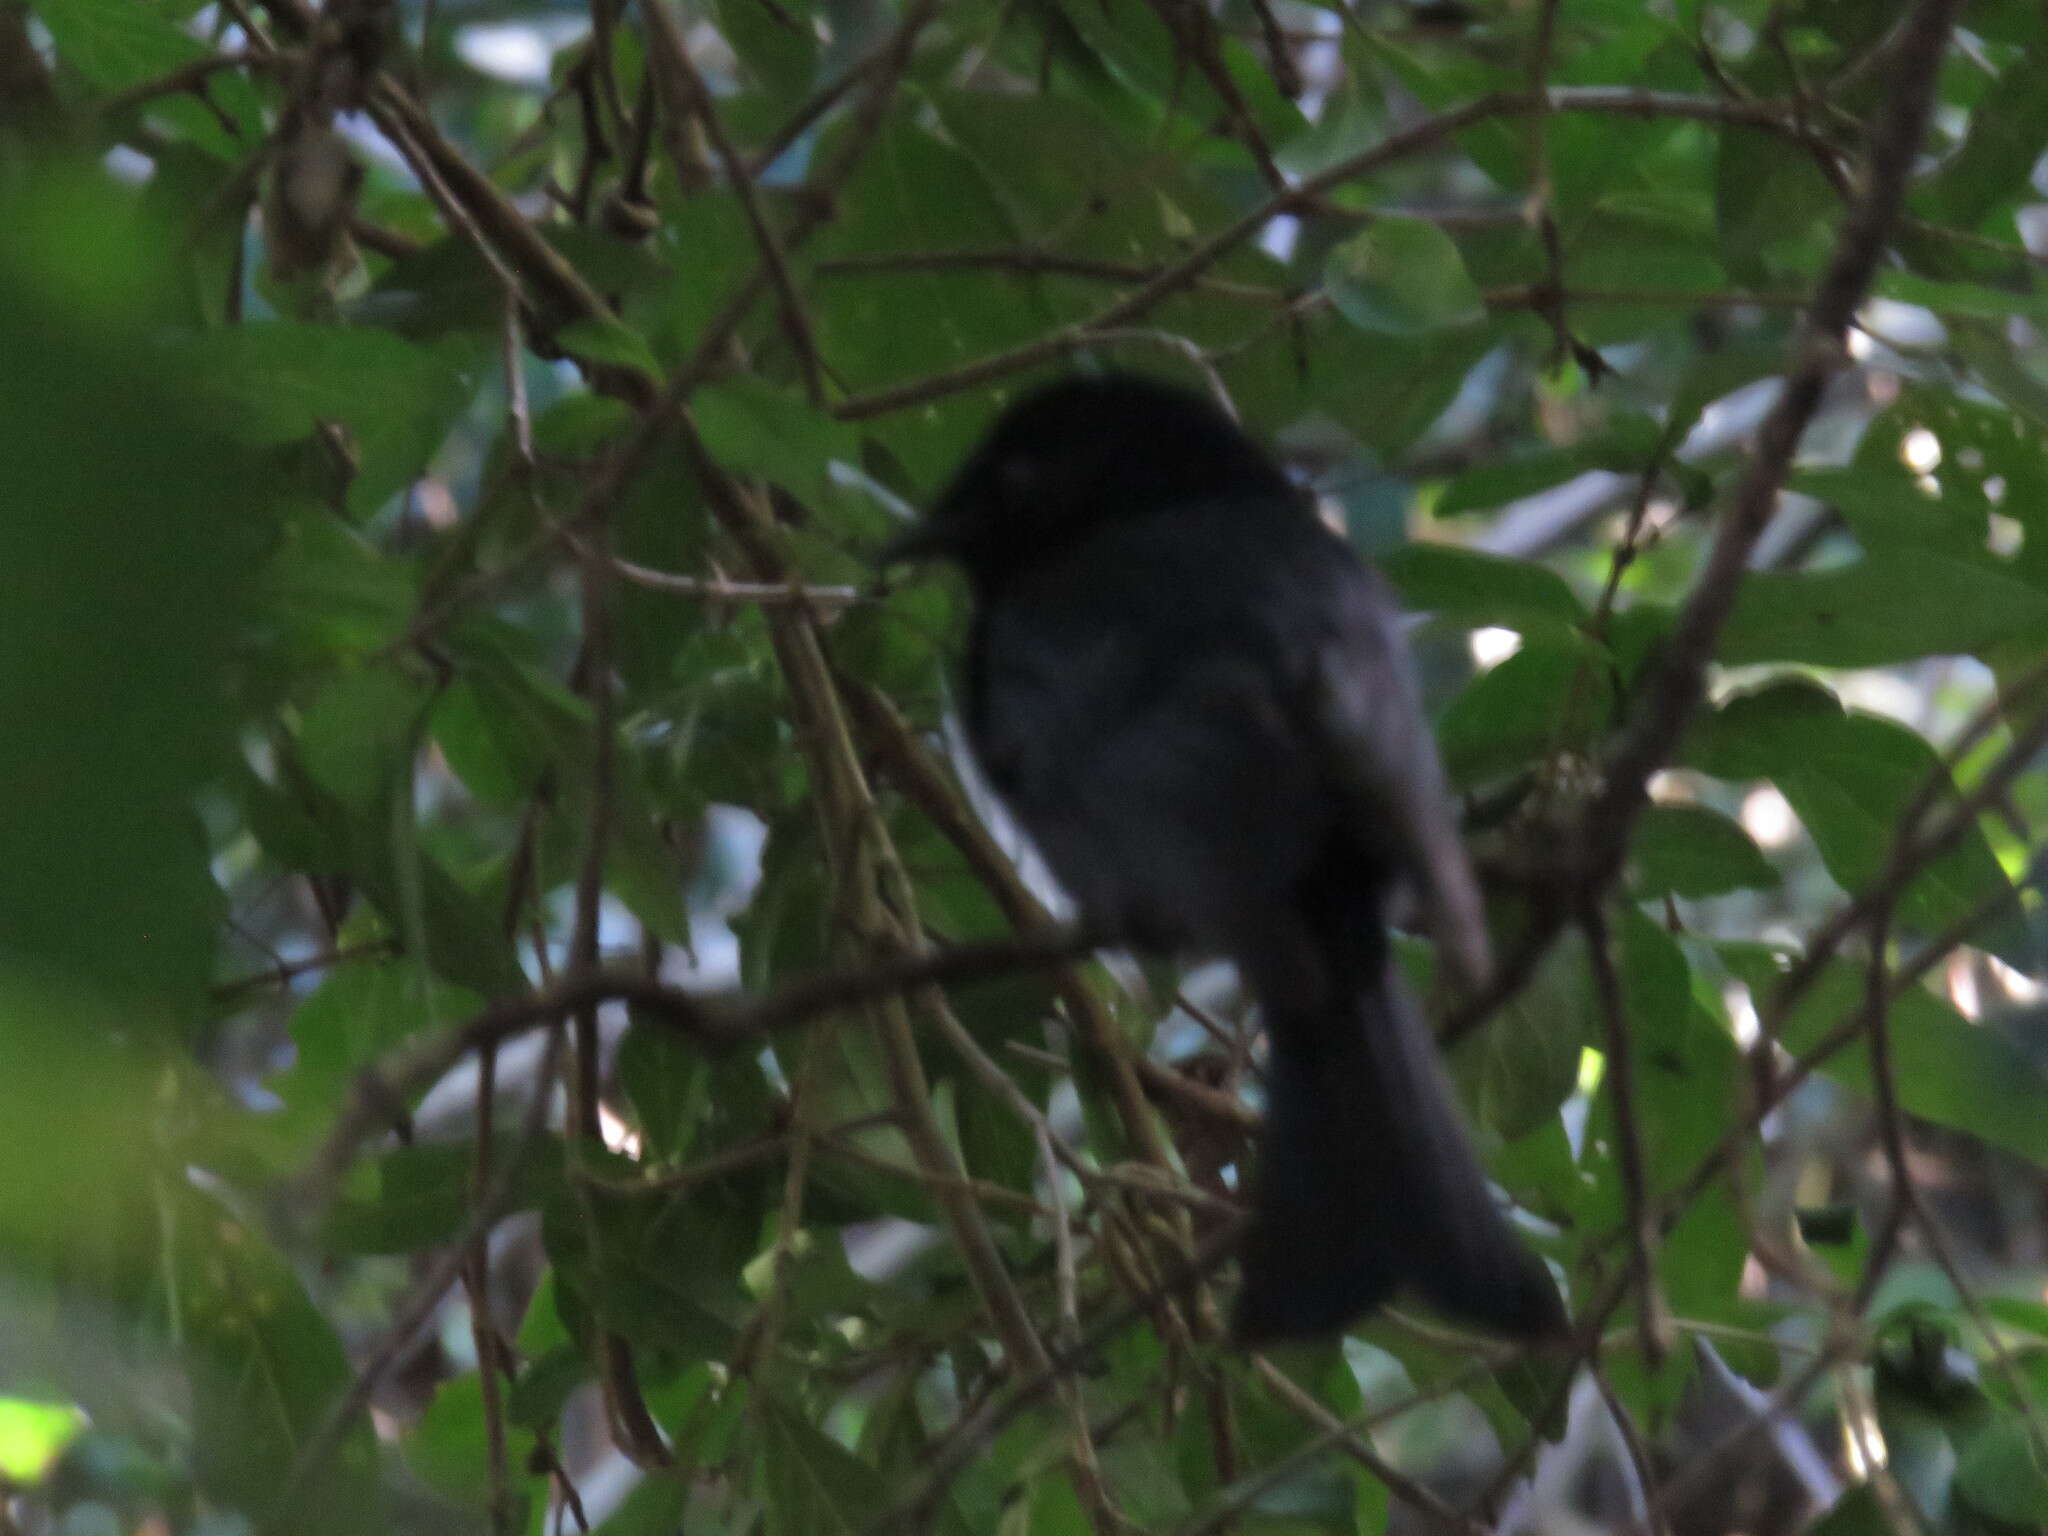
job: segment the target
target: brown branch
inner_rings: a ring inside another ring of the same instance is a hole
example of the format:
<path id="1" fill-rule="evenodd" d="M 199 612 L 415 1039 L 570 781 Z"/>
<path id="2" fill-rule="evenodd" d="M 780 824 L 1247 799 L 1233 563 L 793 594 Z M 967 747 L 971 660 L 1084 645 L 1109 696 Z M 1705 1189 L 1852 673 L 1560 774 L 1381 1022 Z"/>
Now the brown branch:
<path id="1" fill-rule="evenodd" d="M 1218 28 L 1205 7 L 1190 0 L 1150 0 L 1150 5 L 1174 39 L 1177 53 L 1193 60 L 1229 116 L 1231 124 L 1269 186 L 1284 190 L 1288 184 L 1221 54 Z"/>
<path id="2" fill-rule="evenodd" d="M 1570 329 L 1564 297 L 1565 276 L 1562 245 L 1552 205 L 1554 193 L 1549 147 L 1549 121 L 1554 112 L 1548 89 L 1560 0 L 1541 0 L 1529 68 L 1529 89 L 1536 105 L 1530 116 L 1531 189 L 1526 204 L 1526 214 L 1538 233 L 1545 263 L 1545 277 L 1536 287 L 1537 309 L 1553 330 L 1553 347 L 1550 366 L 1556 368 L 1577 354 Z M 1588 367 L 1589 379 L 1597 383 L 1597 367 Z M 1597 366 L 1598 354 L 1589 354 Z"/>
<path id="3" fill-rule="evenodd" d="M 1651 1457 L 1631 1414 L 1614 1387 L 1608 1372 L 1596 1356 L 1588 1361 L 1588 1370 L 1621 1441 L 1629 1470 L 1642 1500 L 1650 1536 L 1670 1536 L 1670 1524 L 1654 1501 L 1655 1484 Z"/>
<path id="4" fill-rule="evenodd" d="M 816 90 L 751 157 L 746 167 L 749 177 L 757 180 L 865 76 L 891 59 L 895 46 L 893 39 L 849 65 L 841 74 Z"/>
<path id="5" fill-rule="evenodd" d="M 210 997 L 215 1003 L 232 1004 L 252 992 L 274 987 L 284 987 L 299 976 L 349 963 L 361 959 L 387 957 L 399 952 L 396 941 L 387 937 L 344 946 L 295 961 L 280 960 L 264 970 L 214 985 L 210 990 Z"/>
<path id="6" fill-rule="evenodd" d="M 1852 207 L 1794 346 L 1780 393 L 1759 430 L 1756 449 L 1720 525 L 1703 571 L 1677 618 L 1643 693 L 1643 707 L 1604 765 L 1605 788 L 1585 813 L 1580 865 L 1569 878 L 1581 893 L 1598 894 L 1621 868 L 1634 820 L 1647 800 L 1649 778 L 1668 761 L 1704 692 L 1706 673 L 1757 540 L 1770 520 L 1796 450 L 1831 375 L 1846 361 L 1844 339 L 1903 204 L 1905 184 L 1927 123 L 1944 45 L 1960 0 L 1920 0 L 1890 97 L 1873 130 L 1863 197 Z M 1567 920 L 1572 903 L 1554 900 L 1540 904 L 1510 965 L 1522 974 L 1497 977 L 1484 998 L 1461 1010 L 1446 1038 L 1466 1034 L 1516 990 Z M 1569 98 L 1577 108 L 1624 111 L 1658 97 L 1653 93 L 1612 92 L 1552 92 L 1554 107 Z M 1721 103 L 1753 112 L 1761 104 Z"/>
<path id="7" fill-rule="evenodd" d="M 1295 203 L 1445 141 L 1462 128 L 1512 109 L 1522 98 L 1492 94 L 1427 119 L 1303 182 L 1298 189 L 1284 189 L 1201 243 L 1183 259 L 1088 319 L 1062 328 L 1025 345 L 933 375 L 842 402 L 833 413 L 844 420 L 862 420 L 913 406 L 1033 367 L 1085 345 L 1093 332 L 1127 323 L 1188 286 L 1219 259 L 1258 234 L 1275 217 L 1291 210 Z"/>
<path id="8" fill-rule="evenodd" d="M 635 974 L 605 971 L 566 977 L 536 992 L 495 1002 L 462 1025 L 412 1038 L 358 1073 L 353 1091 L 318 1153 L 300 1179 L 302 1209 L 319 1210 L 364 1141 L 389 1125 L 409 1100 L 477 1049 L 556 1023 L 586 1007 L 617 1001 L 714 1052 L 755 1044 L 777 1032 L 807 1024 L 826 1013 L 860 1006 L 916 987 L 969 982 L 1064 964 L 1091 946 L 1087 937 L 1062 930 L 1010 940 L 962 945 L 930 953 L 883 958 L 868 965 L 801 979 L 761 996 L 688 992 Z"/>
<path id="9" fill-rule="evenodd" d="M 1846 361 L 1844 337 L 1868 288 L 1904 200 L 1905 187 L 1931 112 L 1935 84 L 1959 0 L 1921 0 L 1914 13 L 1888 98 L 1872 131 L 1863 195 L 1849 213 L 1794 346 L 1781 394 L 1759 430 L 1756 450 L 1720 525 L 1703 570 L 1674 625 L 1644 696 L 1644 709 L 1607 762 L 1607 786 L 1589 815 L 1589 880 L 1602 885 L 1623 858 L 1630 826 L 1646 799 L 1649 776 L 1667 762 L 1703 693 L 1706 673 L 1757 540 L 1770 520 L 1797 448 L 1831 375 Z"/>
<path id="10" fill-rule="evenodd" d="M 2031 1407 L 2031 1390 L 1959 1264 L 1937 1216 L 1913 1182 L 1890 1037 L 1886 958 L 1891 909 L 1888 903 L 1877 907 L 1871 914 L 1864 1008 L 1873 1097 L 1881 1146 L 1892 1181 L 1889 1229 L 1895 1233 L 1909 1220 L 1918 1226 L 1930 1254 L 1956 1291 L 1963 1310 L 1982 1335 L 1997 1367 L 2010 1389 L 2037 1464 L 2048 1467 L 2048 1435 Z M 1874 1291 L 1874 1282 L 1866 1280 L 1866 1290 Z"/>
<path id="11" fill-rule="evenodd" d="M 833 413 L 843 420 L 862 420 L 917 405 L 1034 367 L 1087 345 L 1092 333 L 1131 321 L 1187 287 L 1218 260 L 1257 236 L 1273 218 L 1313 203 L 1333 189 L 1445 142 L 1462 129 L 1495 117 L 1526 114 L 1546 105 L 1553 112 L 1589 112 L 1744 124 L 1791 133 L 1785 108 L 1771 103 L 1743 102 L 1605 87 L 1555 89 L 1540 100 L 1528 93 L 1492 93 L 1423 120 L 1291 187 L 1276 192 L 1261 204 L 1201 242 L 1182 259 L 1097 314 L 1006 352 L 985 357 L 939 373 L 841 402 Z"/>
<path id="12" fill-rule="evenodd" d="M 535 305 L 537 326 L 547 333 L 573 321 L 605 318 L 611 313 L 600 296 L 499 189 L 445 138 L 429 116 L 389 74 L 379 76 L 370 91 L 369 111 L 381 130 L 412 159 L 413 169 L 443 185 L 452 206 L 459 209 L 481 252 L 499 257 L 517 274 Z M 460 223 L 459 232 L 470 234 Z"/>

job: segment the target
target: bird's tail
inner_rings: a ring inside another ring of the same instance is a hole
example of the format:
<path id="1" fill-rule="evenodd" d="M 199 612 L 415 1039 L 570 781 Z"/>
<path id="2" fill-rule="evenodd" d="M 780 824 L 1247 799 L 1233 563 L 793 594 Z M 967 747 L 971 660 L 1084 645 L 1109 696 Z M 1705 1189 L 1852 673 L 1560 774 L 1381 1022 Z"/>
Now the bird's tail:
<path id="1" fill-rule="evenodd" d="M 1233 1329 L 1241 1343 L 1256 1345 L 1328 1334 L 1407 1288 L 1458 1319 L 1521 1338 L 1562 1336 L 1569 1324 L 1549 1270 L 1519 1239 L 1493 1197 L 1463 1127 L 1426 1023 L 1395 977 L 1383 946 L 1360 987 L 1349 990 L 1331 1018 L 1291 1017 L 1268 1004 L 1267 1112 Z"/>

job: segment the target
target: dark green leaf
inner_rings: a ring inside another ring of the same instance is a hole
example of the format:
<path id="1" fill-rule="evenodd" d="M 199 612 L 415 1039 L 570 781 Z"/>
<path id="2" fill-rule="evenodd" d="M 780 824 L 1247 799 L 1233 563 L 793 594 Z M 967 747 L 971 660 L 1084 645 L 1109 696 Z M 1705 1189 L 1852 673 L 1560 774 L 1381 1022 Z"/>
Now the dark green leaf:
<path id="1" fill-rule="evenodd" d="M 1806 151 L 1782 136 L 1759 129 L 1731 126 L 1720 133 L 1715 192 L 1715 214 L 1722 250 L 1731 265 L 1745 270 L 1758 258 L 1806 235 L 1820 218 L 1830 216 L 1837 205 L 1833 191 Z"/>
<path id="2" fill-rule="evenodd" d="M 742 377 L 700 391 L 692 398 L 692 411 L 707 448 L 728 470 L 769 480 L 817 507 L 828 503 L 837 496 L 828 471 L 834 460 L 850 462 L 854 458 L 852 433 L 794 395 L 779 390 L 754 377 Z"/>
<path id="3" fill-rule="evenodd" d="M 2048 1168 L 2048 1120 L 2041 1108 L 2048 1100 L 2048 1076 L 2004 1036 L 1971 1023 L 1924 989 L 1915 987 L 1896 999 L 1888 1009 L 1888 1028 L 1901 1107 L 1915 1117 L 1965 1132 Z M 1861 965 L 1830 961 L 1778 1031 L 1781 1042 L 1794 1053 L 1810 1048 L 1841 1022 L 1862 1013 L 1867 976 Z M 1723 957 L 1763 1006 L 1788 959 L 1762 944 L 1722 945 Z M 1860 1042 L 1830 1058 L 1821 1069 L 1833 1079 L 1866 1094 L 1871 1085 L 1867 1048 Z"/>
<path id="4" fill-rule="evenodd" d="M 1636 892 L 1650 898 L 1669 894 L 1698 899 L 1735 890 L 1772 888 L 1781 878 L 1740 825 L 1717 811 L 1694 805 L 1650 805 L 1638 819 L 1631 848 Z"/>
<path id="5" fill-rule="evenodd" d="M 1465 786 L 1528 765 L 1553 753 L 1585 749 L 1606 724 L 1613 702 L 1611 664 L 1597 646 L 1571 635 L 1532 636 L 1520 651 L 1474 681 L 1451 702 L 1438 727 L 1439 743 L 1453 781 Z"/>
<path id="6" fill-rule="evenodd" d="M 167 357 L 225 431 L 251 444 L 284 444 L 303 438 L 322 422 L 344 423 L 353 431 L 354 474 L 348 489 L 348 508 L 358 516 L 368 515 L 418 473 L 468 401 L 470 344 L 460 339 L 425 349 L 374 329 L 271 323 L 203 333 L 167 346 Z"/>
<path id="7" fill-rule="evenodd" d="M 1919 550 L 1909 554 L 1874 551 L 1850 566 L 1811 574 L 1755 573 L 1746 578 L 1723 635 L 1718 658 L 1728 665 L 1788 661 L 1839 667 L 1878 666 L 1933 655 L 1978 653 L 2016 634 L 2048 626 L 2048 595 L 2004 573 L 1986 561 L 1968 561 Z"/>
<path id="8" fill-rule="evenodd" d="M 761 83 L 785 98 L 794 98 L 810 86 L 817 71 L 818 42 L 802 15 L 759 0 L 719 0 L 714 9 L 720 31 Z"/>
<path id="9" fill-rule="evenodd" d="M 476 1149 L 468 1142 L 449 1142 L 402 1147 L 379 1160 L 372 1168 L 378 1187 L 374 1198 L 343 1198 L 328 1213 L 323 1235 L 340 1252 L 400 1254 L 448 1242 L 460 1233 L 477 1208 Z M 506 1135 L 494 1146 L 490 1175 L 494 1185 L 508 1166 L 515 1171 L 502 1208 L 507 1211 L 535 1206 L 548 1197 L 561 1177 L 560 1143 L 546 1139 L 524 1147 L 519 1137 Z"/>
<path id="10" fill-rule="evenodd" d="M 1823 501 L 1840 512 L 1866 549 L 1879 550 L 1898 545 L 1940 549 L 1953 556 L 1978 557 L 1984 551 L 1987 523 L 1983 507 L 1968 498 L 1923 489 L 1897 461 L 1865 467 L 1801 470 L 1788 479 L 1788 488 Z"/>
<path id="11" fill-rule="evenodd" d="M 776 1536 L 855 1536 L 871 1527 L 891 1505 L 890 1495 L 873 1469 L 813 1427 L 808 1418 L 773 1396 L 764 1396 L 760 1402 L 764 1485 L 768 1502 L 768 1530 Z"/>
<path id="12" fill-rule="evenodd" d="M 1976 1511 L 2014 1527 L 2038 1529 L 2048 1524 L 2048 1467 L 2044 1467 L 2029 1433 L 2029 1425 L 2016 1415 L 2000 1415 L 1963 1445 L 1956 1468 L 1956 1487 L 1960 1496 Z"/>
<path id="13" fill-rule="evenodd" d="M 1577 625 L 1587 612 L 1564 579 L 1538 564 L 1443 544 L 1415 542 L 1389 553 L 1376 562 L 1398 590 L 1405 609 L 1429 612 L 1470 627 L 1496 625 L 1524 631 L 1547 625 Z"/>
<path id="14" fill-rule="evenodd" d="M 442 1383 L 419 1421 L 410 1428 L 404 1440 L 405 1460 L 431 1488 L 472 1508 L 487 1507 L 492 1494 L 489 1440 L 481 1382 L 474 1371 Z M 517 1500 L 523 1483 L 529 1496 L 541 1489 L 515 1460 L 510 1468 Z"/>
<path id="15" fill-rule="evenodd" d="M 1932 176 L 1915 188 L 1914 210 L 1939 221 L 1965 228 L 1975 227 L 2009 199 L 2026 194 L 2028 176 L 2048 145 L 2048 103 L 2040 86 L 2043 68 L 2048 59 L 2037 30 L 2029 52 L 2006 63 L 1990 93 L 1973 108 L 1962 147 Z"/>
<path id="16" fill-rule="evenodd" d="M 1576 1084 L 1582 1045 L 1598 1038 L 1584 957 L 1574 946 L 1562 945 L 1553 949 L 1533 980 L 1451 1057 L 1455 1076 L 1478 1121 L 1506 1141 L 1517 1141 L 1551 1119 Z"/>
<path id="17" fill-rule="evenodd" d="M 1804 682 L 1778 684 L 1731 700 L 1697 725 L 1683 749 L 1684 761 L 1716 776 L 1739 779 L 1767 777 L 1776 783 L 1813 839 L 1830 874 L 1845 891 L 1860 892 L 1879 876 L 1903 815 L 1931 784 L 1937 789 L 1929 814 L 1938 819 L 1956 800 L 1938 760 L 1926 742 L 1902 726 L 1875 716 L 1845 712 L 1827 691 Z M 1971 826 L 1954 849 L 1936 859 L 1907 888 L 1897 910 L 1908 923 L 1933 932 L 1961 919 L 2009 887 L 2009 880 L 1980 828 Z M 1986 929 L 1979 940 L 2016 963 L 2029 963 L 2025 932 L 2009 924 Z"/>
<path id="18" fill-rule="evenodd" d="M 1597 469 L 1639 473 L 1650 463 L 1663 431 L 1647 417 L 1631 413 L 1623 415 L 1598 437 L 1565 449 L 1547 449 L 1508 460 L 1476 466 L 1451 480 L 1432 508 L 1438 516 L 1493 508 L 1561 483 L 1587 471 Z"/>
<path id="19" fill-rule="evenodd" d="M 158 8 L 115 0 L 37 0 L 33 10 L 50 32 L 61 57 L 98 85 L 112 89 L 128 87 L 165 74 L 206 54 L 206 48 Z"/>
<path id="20" fill-rule="evenodd" d="M 1466 271 L 1456 245 L 1437 224 L 1422 218 L 1387 216 L 1373 220 L 1365 230 L 1332 250 L 1323 273 L 1332 301 L 1344 316 L 1366 331 L 1407 335 L 1477 323 L 1486 314 L 1482 295 Z"/>
<path id="21" fill-rule="evenodd" d="M 660 378 L 660 365 L 646 339 L 628 325 L 610 316 L 571 323 L 556 332 L 556 340 L 569 354 L 598 363 L 610 364 L 637 372 L 650 379 Z"/>
<path id="22" fill-rule="evenodd" d="M 289 1264 L 250 1229 L 196 1190 L 180 1185 L 165 1220 L 173 1222 L 178 1321 L 192 1366 L 194 1453 L 200 1484 L 214 1500 L 267 1526 L 273 1521 L 321 1536 L 383 1532 L 374 1439 L 366 1410 L 358 1410 L 324 1463 L 310 1467 L 287 1507 L 282 1469 L 290 1469 L 354 1379 L 331 1325 L 309 1300 Z"/>

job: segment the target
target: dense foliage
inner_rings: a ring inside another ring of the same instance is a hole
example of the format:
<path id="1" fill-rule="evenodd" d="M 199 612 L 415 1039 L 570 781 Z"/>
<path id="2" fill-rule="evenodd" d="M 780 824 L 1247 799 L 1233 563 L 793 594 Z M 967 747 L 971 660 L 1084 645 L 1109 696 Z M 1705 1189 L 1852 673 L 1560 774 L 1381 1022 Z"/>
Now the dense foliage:
<path id="1" fill-rule="evenodd" d="M 0 0 L 0 1392 L 0 1531 L 1376 1532 L 1385 1528 L 2023 1532 L 2048 1527 L 2048 1029 L 2035 998 L 2048 640 L 2048 11 L 2036 0 L 1491 0 L 1315 5 L 1296 0 L 637 0 Z M 946 578 L 877 581 L 870 555 L 1016 388 L 1065 368 L 1141 367 L 1215 392 L 1310 482 L 1420 615 L 1414 643 L 1492 902 L 1502 972 L 1485 998 L 1456 998 L 1412 955 L 1497 1178 L 1565 1283 L 1583 1336 L 1575 1352 L 1526 1356 L 1402 1313 L 1322 1348 L 1248 1359 L 1220 1338 L 1225 1245 L 1256 1103 L 1256 1034 L 1229 977 L 1062 952 L 1043 887 L 961 771 L 947 722 L 962 597 Z"/>

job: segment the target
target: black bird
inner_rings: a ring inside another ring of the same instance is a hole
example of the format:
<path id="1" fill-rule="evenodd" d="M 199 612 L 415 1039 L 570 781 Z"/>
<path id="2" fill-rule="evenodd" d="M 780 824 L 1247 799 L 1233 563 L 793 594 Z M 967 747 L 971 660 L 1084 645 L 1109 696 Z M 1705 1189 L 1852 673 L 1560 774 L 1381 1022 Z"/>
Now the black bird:
<path id="1" fill-rule="evenodd" d="M 1432 737 L 1420 708 L 1389 596 L 1266 454 L 1206 398 L 1141 376 L 1118 375 L 1059 381 L 1007 408 L 929 514 L 891 547 L 893 558 L 948 557 L 964 570 L 976 604 L 964 676 L 967 731 L 981 765 L 1092 927 L 1144 951 L 1219 953 L 1235 961 L 1259 1005 L 1268 1037 L 1267 1110 L 1233 1329 L 1246 1345 L 1315 1336 L 1342 1327 L 1405 1286 L 1461 1319 L 1524 1338 L 1562 1334 L 1567 1320 L 1548 1269 L 1522 1245 L 1494 1200 L 1460 1122 L 1428 1028 L 1396 977 L 1385 923 L 1391 892 L 1412 880 L 1451 965 L 1472 985 L 1487 969 L 1482 905 L 1454 823 Z"/>

